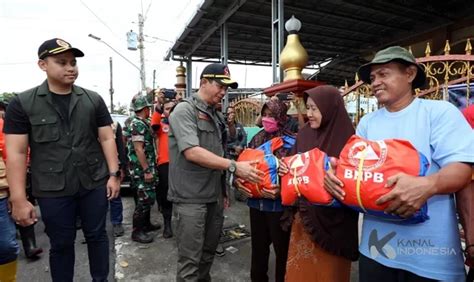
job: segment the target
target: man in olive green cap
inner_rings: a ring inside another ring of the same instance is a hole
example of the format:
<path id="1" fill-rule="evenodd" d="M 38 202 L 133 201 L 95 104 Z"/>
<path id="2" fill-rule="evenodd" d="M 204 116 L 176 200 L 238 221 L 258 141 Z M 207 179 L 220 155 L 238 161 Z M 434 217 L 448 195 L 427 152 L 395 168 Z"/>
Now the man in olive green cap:
<path id="1" fill-rule="evenodd" d="M 392 187 L 391 191 L 376 201 L 378 205 L 389 204 L 384 212 L 408 218 L 427 202 L 429 220 L 419 224 L 405 225 L 371 216 L 364 216 L 360 244 L 359 275 L 360 281 L 465 281 L 465 275 L 456 215 L 452 194 L 466 186 L 470 179 L 471 171 L 470 164 L 474 163 L 472 148 L 474 137 L 471 129 L 457 108 L 448 102 L 420 99 L 415 96 L 414 89 L 422 87 L 426 78 L 423 70 L 410 52 L 398 45 L 379 51 L 372 61 L 360 67 L 358 73 L 363 81 L 370 84 L 372 92 L 383 108 L 365 115 L 358 124 L 356 134 L 368 140 L 379 140 L 395 138 L 407 140 L 429 160 L 430 167 L 425 177 L 418 177 L 400 173 L 385 179 L 387 187 Z M 338 199 L 344 199 L 344 192 L 341 181 L 328 172 L 325 188 Z"/>
<path id="2" fill-rule="evenodd" d="M 135 116 L 131 120 L 129 129 L 130 137 L 128 143 L 128 154 L 130 166 L 129 169 L 135 191 L 137 201 L 133 217 L 133 223 L 132 240 L 141 243 L 152 243 L 153 237 L 146 232 L 160 229 L 160 225 L 153 225 L 150 220 L 150 212 L 156 198 L 155 189 L 156 176 L 155 151 L 153 134 L 149 120 L 151 104 L 147 100 L 146 96 L 140 94 L 133 97 L 131 104 L 131 109 L 135 112 Z"/>

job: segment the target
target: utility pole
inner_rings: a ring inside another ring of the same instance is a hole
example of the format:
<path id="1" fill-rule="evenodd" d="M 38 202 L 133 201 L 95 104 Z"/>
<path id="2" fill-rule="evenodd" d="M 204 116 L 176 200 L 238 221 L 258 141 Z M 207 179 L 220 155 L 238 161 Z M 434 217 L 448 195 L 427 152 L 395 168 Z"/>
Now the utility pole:
<path id="1" fill-rule="evenodd" d="M 139 27 L 138 44 L 138 48 L 140 51 L 140 72 L 142 87 L 142 91 L 145 95 L 146 87 L 145 64 L 144 53 L 144 33 L 143 35 L 144 20 L 142 14 L 138 14 L 139 23 L 138 21 Z"/>
<path id="2" fill-rule="evenodd" d="M 156 73 L 156 69 L 154 69 L 153 72 L 153 87 L 151 88 L 155 89 L 155 85 Z"/>
<path id="3" fill-rule="evenodd" d="M 110 87 L 109 91 L 110 95 L 110 109 L 111 113 L 114 113 L 113 95 L 114 91 L 113 86 L 113 74 L 112 61 L 112 57 L 109 58 L 110 72 Z"/>

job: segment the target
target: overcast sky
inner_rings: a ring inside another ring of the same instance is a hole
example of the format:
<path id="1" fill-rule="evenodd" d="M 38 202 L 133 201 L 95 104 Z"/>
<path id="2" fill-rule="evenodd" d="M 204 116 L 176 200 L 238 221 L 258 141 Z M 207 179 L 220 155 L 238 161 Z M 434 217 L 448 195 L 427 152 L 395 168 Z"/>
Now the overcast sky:
<path id="1" fill-rule="evenodd" d="M 177 62 L 164 62 L 163 58 L 172 44 L 168 41 L 174 42 L 199 6 L 202 0 L 174 0 L 170 1 L 154 0 L 131 1 L 113 0 L 0 0 L 0 28 L 2 36 L 0 47 L 0 92 L 20 92 L 40 84 L 45 78 L 45 74 L 37 67 L 37 51 L 40 44 L 45 40 L 57 37 L 64 39 L 85 53 L 85 57 L 78 59 L 80 75 L 76 83 L 86 88 L 99 92 L 109 106 L 109 57 L 113 57 L 113 83 L 115 91 L 114 101 L 128 104 L 132 96 L 141 89 L 139 71 L 132 65 L 123 59 L 104 44 L 88 37 L 91 32 L 112 46 L 139 67 L 139 51 L 127 51 L 126 32 L 132 29 L 138 33 L 138 14 L 142 12 L 147 16 L 144 29 L 145 39 L 146 76 L 147 86 L 152 87 L 154 69 L 156 69 L 155 86 L 174 88 Z M 271 69 L 264 67 L 250 67 L 230 65 L 231 76 L 239 82 L 239 87 L 266 87 L 271 85 Z M 194 74 L 202 72 L 203 64 L 194 64 L 193 69 Z M 197 85 L 193 77 L 193 88 Z"/>

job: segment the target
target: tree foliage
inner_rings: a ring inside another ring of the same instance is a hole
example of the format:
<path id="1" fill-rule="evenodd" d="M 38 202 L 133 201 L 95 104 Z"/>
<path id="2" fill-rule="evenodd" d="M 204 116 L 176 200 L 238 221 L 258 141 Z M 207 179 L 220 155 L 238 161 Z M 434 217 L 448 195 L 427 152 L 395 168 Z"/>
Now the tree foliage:
<path id="1" fill-rule="evenodd" d="M 114 109 L 113 113 L 116 114 L 128 115 L 128 108 L 126 104 L 121 104 L 120 102 L 116 105 L 114 105 Z"/>
<path id="2" fill-rule="evenodd" d="M 4 92 L 0 94 L 0 101 L 9 102 L 17 95 L 17 93 L 11 92 Z"/>

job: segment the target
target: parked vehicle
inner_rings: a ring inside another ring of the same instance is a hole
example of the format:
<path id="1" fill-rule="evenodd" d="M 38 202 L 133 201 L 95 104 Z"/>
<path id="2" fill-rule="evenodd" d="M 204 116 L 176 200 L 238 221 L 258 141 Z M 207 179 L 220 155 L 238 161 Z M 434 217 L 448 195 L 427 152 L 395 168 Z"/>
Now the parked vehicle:
<path id="1" fill-rule="evenodd" d="M 125 165 L 124 177 L 122 182 L 121 185 L 121 189 L 130 189 L 130 176 L 128 168 L 128 158 L 125 159 L 127 159 L 127 163 Z M 120 124 L 122 131 L 126 128 L 125 123 L 125 122 L 129 117 L 128 115 L 116 114 L 111 114 L 112 119 Z M 127 156 L 127 150 L 126 141 L 124 137 L 124 141 L 125 153 Z M 124 132 L 122 132 L 122 135 L 124 135 Z"/>

